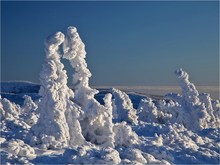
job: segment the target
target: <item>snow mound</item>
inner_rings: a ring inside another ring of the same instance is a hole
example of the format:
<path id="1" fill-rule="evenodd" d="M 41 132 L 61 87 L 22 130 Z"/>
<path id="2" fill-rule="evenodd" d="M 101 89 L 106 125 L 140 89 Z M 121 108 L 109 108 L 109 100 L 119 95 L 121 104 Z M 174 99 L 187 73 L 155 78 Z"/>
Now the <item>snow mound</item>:
<path id="1" fill-rule="evenodd" d="M 11 140 L 3 144 L 2 146 L 7 148 L 6 150 L 10 153 L 14 155 L 21 156 L 21 157 L 34 158 L 36 157 L 35 152 L 35 150 L 27 144 L 26 144 L 21 140 L 17 139 L 15 140 Z"/>

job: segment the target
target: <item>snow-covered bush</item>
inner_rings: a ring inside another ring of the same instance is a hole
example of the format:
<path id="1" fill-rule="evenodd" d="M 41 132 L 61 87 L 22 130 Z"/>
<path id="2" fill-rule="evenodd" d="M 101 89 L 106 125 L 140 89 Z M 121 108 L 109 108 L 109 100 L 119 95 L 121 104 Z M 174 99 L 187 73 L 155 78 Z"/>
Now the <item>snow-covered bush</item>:
<path id="1" fill-rule="evenodd" d="M 63 154 L 63 159 L 66 159 L 68 163 L 73 164 L 119 164 L 121 161 L 118 151 L 110 147 L 106 147 L 102 148 L 99 149 L 93 146 L 85 147 L 79 147 L 75 149 L 67 149 Z"/>
<path id="2" fill-rule="evenodd" d="M 157 121 L 158 115 L 159 112 L 158 112 L 157 108 L 153 102 L 154 101 L 150 98 L 146 98 L 148 99 L 142 99 L 139 104 L 138 111 L 137 109 L 138 113 L 138 119 L 142 121 L 149 122 L 159 122 Z"/>
<path id="3" fill-rule="evenodd" d="M 12 102 L 5 98 L 0 98 L 0 106 L 1 120 L 6 119 L 11 120 L 18 119 L 21 112 L 21 107 L 18 105 Z"/>
<path id="4" fill-rule="evenodd" d="M 134 144 L 138 144 L 138 137 L 136 133 L 132 131 L 131 127 L 125 122 L 120 122 L 122 123 L 118 123 L 114 124 L 113 130 L 115 134 L 114 138 L 115 140 L 115 146 L 123 146 L 128 147 L 133 145 Z"/>
<path id="5" fill-rule="evenodd" d="M 39 115 L 36 111 L 36 110 L 38 107 L 38 105 L 32 100 L 30 96 L 25 95 L 24 97 L 23 95 L 24 100 L 25 98 L 23 106 L 21 107 L 22 111 L 22 115 L 24 120 L 27 124 L 31 126 L 37 123 L 37 122 Z"/>
<path id="6" fill-rule="evenodd" d="M 113 113 L 116 114 L 115 119 L 116 122 L 119 122 L 126 121 L 127 123 L 136 124 L 138 123 L 138 118 L 136 114 L 136 110 L 133 107 L 133 105 L 129 97 L 126 93 L 114 88 L 112 89 L 114 98 L 113 101 Z"/>
<path id="7" fill-rule="evenodd" d="M 35 151 L 32 147 L 27 144 L 24 143 L 24 141 L 17 139 L 15 140 L 11 140 L 3 144 L 2 147 L 5 147 L 8 152 L 14 155 L 20 156 L 23 157 L 32 158 L 36 157 L 35 152 Z"/>
<path id="8" fill-rule="evenodd" d="M 21 115 L 22 110 L 20 106 L 12 102 L 5 98 L 0 98 L 0 112 L 2 123 L 7 125 L 7 128 L 8 126 L 10 130 L 13 129 L 14 129 L 15 133 L 17 130 L 19 133 L 19 129 L 28 129 L 30 126 L 25 122 L 23 118 L 20 118 L 20 113 Z M 21 130 L 20 131 L 21 133 Z"/>
<path id="9" fill-rule="evenodd" d="M 218 127 L 220 124 L 220 103 L 219 105 L 218 100 L 214 101 L 211 99 L 210 95 L 211 94 L 203 93 L 199 95 L 200 100 L 205 106 L 206 110 L 210 117 L 208 124 L 209 127 Z"/>
<path id="10" fill-rule="evenodd" d="M 220 117 L 220 101 L 218 100 L 214 100 L 212 101 L 212 105 L 214 112 L 213 113 L 216 118 L 218 121 L 219 123 Z"/>
<path id="11" fill-rule="evenodd" d="M 8 140 L 14 138 L 21 139 L 23 140 L 28 132 L 28 130 L 30 127 L 31 126 L 27 124 L 21 114 L 22 111 L 20 106 L 12 102 L 5 98 L 1 99 L 0 97 L 0 119 L 1 117 L 0 126 L 0 133 L 2 138 L 6 138 Z"/>
<path id="12" fill-rule="evenodd" d="M 138 163 L 142 164 L 146 164 L 148 163 L 146 159 L 143 157 L 142 152 L 138 149 L 130 148 L 126 148 L 128 149 L 125 149 L 121 151 L 121 155 L 122 159 L 125 159 L 123 163 L 125 163 L 125 164 L 129 163 L 129 164 L 133 163 L 131 164 L 138 164 Z M 126 159 L 128 162 L 126 163 Z"/>

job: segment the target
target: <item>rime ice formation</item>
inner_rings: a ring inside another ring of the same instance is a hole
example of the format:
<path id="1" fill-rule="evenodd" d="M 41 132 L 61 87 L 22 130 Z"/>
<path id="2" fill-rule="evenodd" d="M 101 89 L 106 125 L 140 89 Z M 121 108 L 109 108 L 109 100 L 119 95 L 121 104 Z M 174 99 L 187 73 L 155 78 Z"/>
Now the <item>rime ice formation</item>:
<path id="1" fill-rule="evenodd" d="M 29 128 L 30 126 L 25 122 L 23 118 L 20 118 L 20 117 L 22 110 L 20 106 L 12 102 L 5 98 L 0 98 L 0 113 L 1 117 L 0 118 L 6 125 L 10 125 L 12 127 L 16 127 L 13 129 L 17 129 L 19 127 L 25 128 Z"/>
<path id="2" fill-rule="evenodd" d="M 81 125 L 84 137 L 89 141 L 96 144 L 113 147 L 114 140 L 113 136 L 112 127 L 113 127 L 111 115 L 112 107 L 109 102 L 110 95 L 106 96 L 105 100 L 106 106 L 101 105 L 93 96 L 98 93 L 98 91 L 89 87 L 89 78 L 91 77 L 91 73 L 87 67 L 87 64 L 85 60 L 86 56 L 85 46 L 80 37 L 78 33 L 76 28 L 71 26 L 72 27 L 68 27 L 67 34 L 66 38 L 64 42 L 64 53 L 63 58 L 70 60 L 71 65 L 75 71 L 73 77 L 73 87 L 75 90 L 75 94 L 74 101 L 80 106 L 81 106 L 84 113 L 81 120 Z"/>
<path id="3" fill-rule="evenodd" d="M 21 114 L 21 109 L 19 105 L 17 105 L 14 103 L 9 101 L 8 99 L 4 98 L 0 98 L 0 100 L 1 120 L 6 119 L 13 120 L 19 118 L 20 112 Z"/>
<path id="4" fill-rule="evenodd" d="M 0 98 L 0 119 L 1 117 L 0 126 L 0 131 L 1 137 L 3 136 L 4 138 L 9 139 L 13 138 L 15 137 L 19 139 L 23 139 L 26 135 L 28 131 L 26 131 L 30 128 L 30 124 L 29 126 L 23 117 L 22 119 L 22 113 L 21 115 L 22 110 L 20 106 L 12 102 L 5 98 Z M 5 131 L 6 133 L 7 136 L 5 136 Z"/>
<path id="5" fill-rule="evenodd" d="M 175 120 L 179 123 L 183 124 L 186 128 L 196 131 L 206 128 L 213 127 L 218 127 L 220 122 L 219 117 L 216 112 L 220 113 L 219 112 L 219 108 L 215 108 L 216 104 L 213 103 L 219 101 L 213 101 L 210 96 L 210 95 L 205 93 L 199 94 L 199 93 L 194 85 L 195 84 L 190 83 L 188 74 L 181 69 L 179 69 L 175 71 L 175 73 L 179 79 L 180 84 L 182 91 L 182 95 L 176 94 L 167 94 L 165 98 L 173 100 L 175 101 L 173 108 L 174 106 L 173 112 L 169 111 L 178 119 Z M 167 108 L 170 109 L 171 106 Z"/>
<path id="6" fill-rule="evenodd" d="M 182 101 L 181 106 L 182 104 L 183 109 L 186 113 L 188 115 L 188 119 L 184 120 L 184 124 L 186 127 L 195 131 L 203 129 L 208 127 L 207 122 L 209 122 L 211 117 L 210 116 L 207 112 L 207 111 L 204 104 L 200 101 L 199 96 L 199 94 L 194 85 L 195 84 L 190 83 L 188 79 L 189 78 L 188 74 L 181 69 L 179 69 L 175 71 L 175 73 L 179 80 L 182 91 Z"/>
<path id="7" fill-rule="evenodd" d="M 212 101 L 211 96 L 210 98 L 210 94 L 204 93 L 203 93 L 199 95 L 200 100 L 205 106 L 206 110 L 210 117 L 209 120 L 208 126 L 211 127 L 218 127 L 220 124 L 220 105 L 217 99 L 217 101 Z"/>
<path id="8" fill-rule="evenodd" d="M 36 157 L 35 152 L 35 150 L 31 147 L 23 142 L 22 140 L 17 139 L 15 140 L 10 140 L 10 141 L 5 143 L 2 147 L 6 147 L 8 151 L 9 152 L 15 155 L 22 156 L 24 156 L 28 158 L 34 158 Z"/>
<path id="9" fill-rule="evenodd" d="M 24 103 L 22 107 L 22 111 L 24 120 L 27 124 L 31 126 L 37 123 L 38 118 L 39 116 L 37 112 L 36 111 L 38 107 L 38 105 L 34 102 L 33 101 L 30 96 L 25 95 L 23 98 L 25 99 L 24 102 Z"/>
<path id="10" fill-rule="evenodd" d="M 121 122 L 123 123 L 116 123 L 113 128 L 115 135 L 115 146 L 126 146 L 128 147 L 134 144 L 137 144 L 138 142 L 138 137 L 132 130 L 130 126 L 126 125 L 127 123 L 125 122 Z"/>
<path id="11" fill-rule="evenodd" d="M 25 114 L 26 111 L 26 113 L 37 109 L 38 108 L 37 104 L 33 101 L 31 97 L 27 95 L 23 95 L 25 96 L 22 98 L 26 99 L 24 101 L 24 105 L 22 106 L 22 110 L 23 110 Z"/>
<path id="12" fill-rule="evenodd" d="M 214 100 L 212 101 L 212 105 L 214 112 L 213 113 L 216 118 L 216 119 L 218 122 L 219 124 L 220 120 L 219 122 L 220 118 L 220 101 L 218 100 Z"/>
<path id="13" fill-rule="evenodd" d="M 142 121 L 149 122 L 157 122 L 157 119 L 159 111 L 158 112 L 157 108 L 154 103 L 153 103 L 151 98 L 147 98 L 149 99 L 142 99 L 140 103 L 139 104 L 138 111 L 137 109 L 138 113 L 138 119 Z"/>
<path id="14" fill-rule="evenodd" d="M 118 151 L 110 147 L 106 147 L 102 148 L 99 150 L 96 148 L 89 148 L 81 147 L 77 150 L 71 149 L 66 150 L 63 155 L 65 156 L 69 163 L 74 164 L 119 164 L 121 161 Z"/>
<path id="15" fill-rule="evenodd" d="M 66 71 L 63 69 L 64 65 L 60 62 L 59 47 L 64 41 L 64 36 L 60 31 L 55 34 L 47 38 L 45 45 L 46 59 L 40 74 L 41 89 L 40 89 L 39 93 L 42 97 L 39 103 L 40 116 L 36 125 L 33 126 L 31 130 L 34 136 L 32 137 L 31 142 L 37 144 L 42 144 L 42 146 L 48 148 L 48 147 L 53 148 L 78 145 L 84 143 L 84 139 L 81 133 L 81 128 L 79 123 L 77 119 L 80 111 L 80 107 L 74 104 L 70 99 L 73 95 L 73 92 L 68 88 L 67 83 L 67 78 Z"/>
<path id="16" fill-rule="evenodd" d="M 187 128 L 193 131 L 198 131 L 207 128 L 214 127 L 218 127 L 220 122 L 219 121 L 219 108 L 215 108 L 217 104 L 213 104 L 219 101 L 212 101 L 209 94 L 199 94 L 194 85 L 189 82 L 189 78 L 188 74 L 181 69 L 179 69 L 174 72 L 178 77 L 182 91 L 182 95 L 178 94 L 171 93 L 166 95 L 165 98 L 167 101 L 161 100 L 156 102 L 156 105 L 153 103 L 151 98 L 143 99 L 141 101 L 138 108 L 138 112 L 139 120 L 152 123 L 158 123 L 162 124 L 167 123 L 178 123 L 183 125 Z"/>
<path id="17" fill-rule="evenodd" d="M 39 93 L 38 92 L 40 85 L 26 82 L 24 83 L 20 82 L 4 83 L 0 97 L 0 145 L 1 164 L 119 164 L 196 164 L 219 164 L 219 150 L 220 146 L 219 139 L 220 111 L 220 104 L 219 100 L 212 100 L 209 94 L 204 93 L 200 94 L 192 83 L 190 83 L 188 74 L 181 69 L 179 69 L 175 72 L 178 78 L 182 89 L 182 94 L 171 93 L 166 95 L 164 99 L 156 99 L 149 97 L 141 96 L 134 94 L 127 94 L 117 89 L 97 91 L 89 86 L 89 80 L 91 74 L 87 67 L 85 59 L 86 56 L 85 47 L 79 36 L 75 27 L 69 27 L 65 39 L 63 34 L 59 32 L 49 37 L 45 43 L 46 58 L 40 73 L 40 79 L 41 87 Z M 74 93 L 67 85 L 67 75 L 63 65 L 60 59 L 61 55 L 59 51 L 63 43 L 64 52 L 63 57 L 69 60 L 74 70 L 73 83 Z M 137 109 L 132 106 L 140 104 Z M 97 102 L 103 97 L 103 101 Z M 26 96 L 27 92 L 30 96 Z M 18 105 L 13 102 L 20 103 Z"/>
<path id="18" fill-rule="evenodd" d="M 129 97 L 126 93 L 114 88 L 112 89 L 114 98 L 113 100 L 114 114 L 118 114 L 116 116 L 116 122 L 120 122 L 125 121 L 129 123 L 135 124 L 139 123 L 138 122 L 136 114 L 136 110 L 133 107 L 133 105 Z"/>
<path id="19" fill-rule="evenodd" d="M 72 82 L 73 82 L 72 86 L 75 90 L 75 94 L 74 101 L 80 105 L 81 106 L 86 106 L 88 101 L 88 99 L 93 99 L 95 94 L 99 92 L 98 91 L 89 87 L 89 78 L 91 77 L 91 73 L 87 67 L 87 64 L 85 60 L 86 56 L 85 46 L 80 37 L 78 33 L 76 28 L 72 26 L 69 26 L 67 30 L 67 35 L 64 42 L 64 53 L 63 58 L 68 59 L 75 72 L 74 73 Z"/>

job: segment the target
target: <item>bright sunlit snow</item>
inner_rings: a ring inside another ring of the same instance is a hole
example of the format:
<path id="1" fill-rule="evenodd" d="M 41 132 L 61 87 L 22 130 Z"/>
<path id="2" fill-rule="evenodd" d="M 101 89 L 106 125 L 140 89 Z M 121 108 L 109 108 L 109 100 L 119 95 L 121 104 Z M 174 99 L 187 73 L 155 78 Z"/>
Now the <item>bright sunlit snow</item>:
<path id="1" fill-rule="evenodd" d="M 22 164 L 114 164 L 188 164 L 196 163 L 207 164 L 218 164 L 220 155 L 219 150 L 220 146 L 219 137 L 220 115 L 220 104 L 219 100 L 213 100 L 208 93 L 200 93 L 197 89 L 194 84 L 190 82 L 189 75 L 182 69 L 177 69 L 175 73 L 182 91 L 179 93 L 168 93 L 163 97 L 158 98 L 141 95 L 134 93 L 130 94 L 115 88 L 97 90 L 90 87 L 89 80 L 92 75 L 87 67 L 85 46 L 78 33 L 76 27 L 68 27 L 66 35 L 60 32 L 58 32 L 48 37 L 45 42 L 45 51 L 46 55 L 39 78 L 40 85 L 27 82 L 5 82 L 1 84 L 0 112 L 1 126 L 1 136 L 0 140 L 1 146 L 1 163 Z M 61 58 L 65 59 L 69 61 L 74 71 L 72 85 L 73 89 L 67 86 L 67 74 L 63 64 Z"/>

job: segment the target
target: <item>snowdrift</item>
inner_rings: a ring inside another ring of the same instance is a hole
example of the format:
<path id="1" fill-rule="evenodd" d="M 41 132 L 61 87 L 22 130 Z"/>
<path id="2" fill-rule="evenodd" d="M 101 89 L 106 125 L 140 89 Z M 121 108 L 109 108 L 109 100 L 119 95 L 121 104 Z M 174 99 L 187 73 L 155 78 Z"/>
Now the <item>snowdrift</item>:
<path id="1" fill-rule="evenodd" d="M 26 82 L 5 82 L 1 83 L 0 113 L 1 125 L 1 136 L 0 140 L 1 146 L 1 163 L 22 164 L 46 164 L 50 163 L 55 164 L 147 164 L 187 164 L 196 163 L 219 164 L 219 147 L 220 105 L 219 100 L 213 100 L 208 93 L 199 93 L 194 84 L 189 81 L 189 75 L 181 69 L 178 69 L 174 72 L 178 79 L 183 94 L 173 93 L 167 93 L 163 99 L 156 99 L 149 97 L 130 95 L 124 92 L 114 88 L 100 91 L 90 87 L 89 80 L 92 75 L 87 67 L 85 46 L 80 37 L 75 27 L 68 27 L 66 37 L 63 33 L 58 32 L 48 37 L 45 42 L 45 51 L 46 55 L 40 75 L 40 85 Z M 62 62 L 61 57 L 69 61 L 74 71 L 72 83 L 74 91 L 67 86 L 67 75 Z"/>

